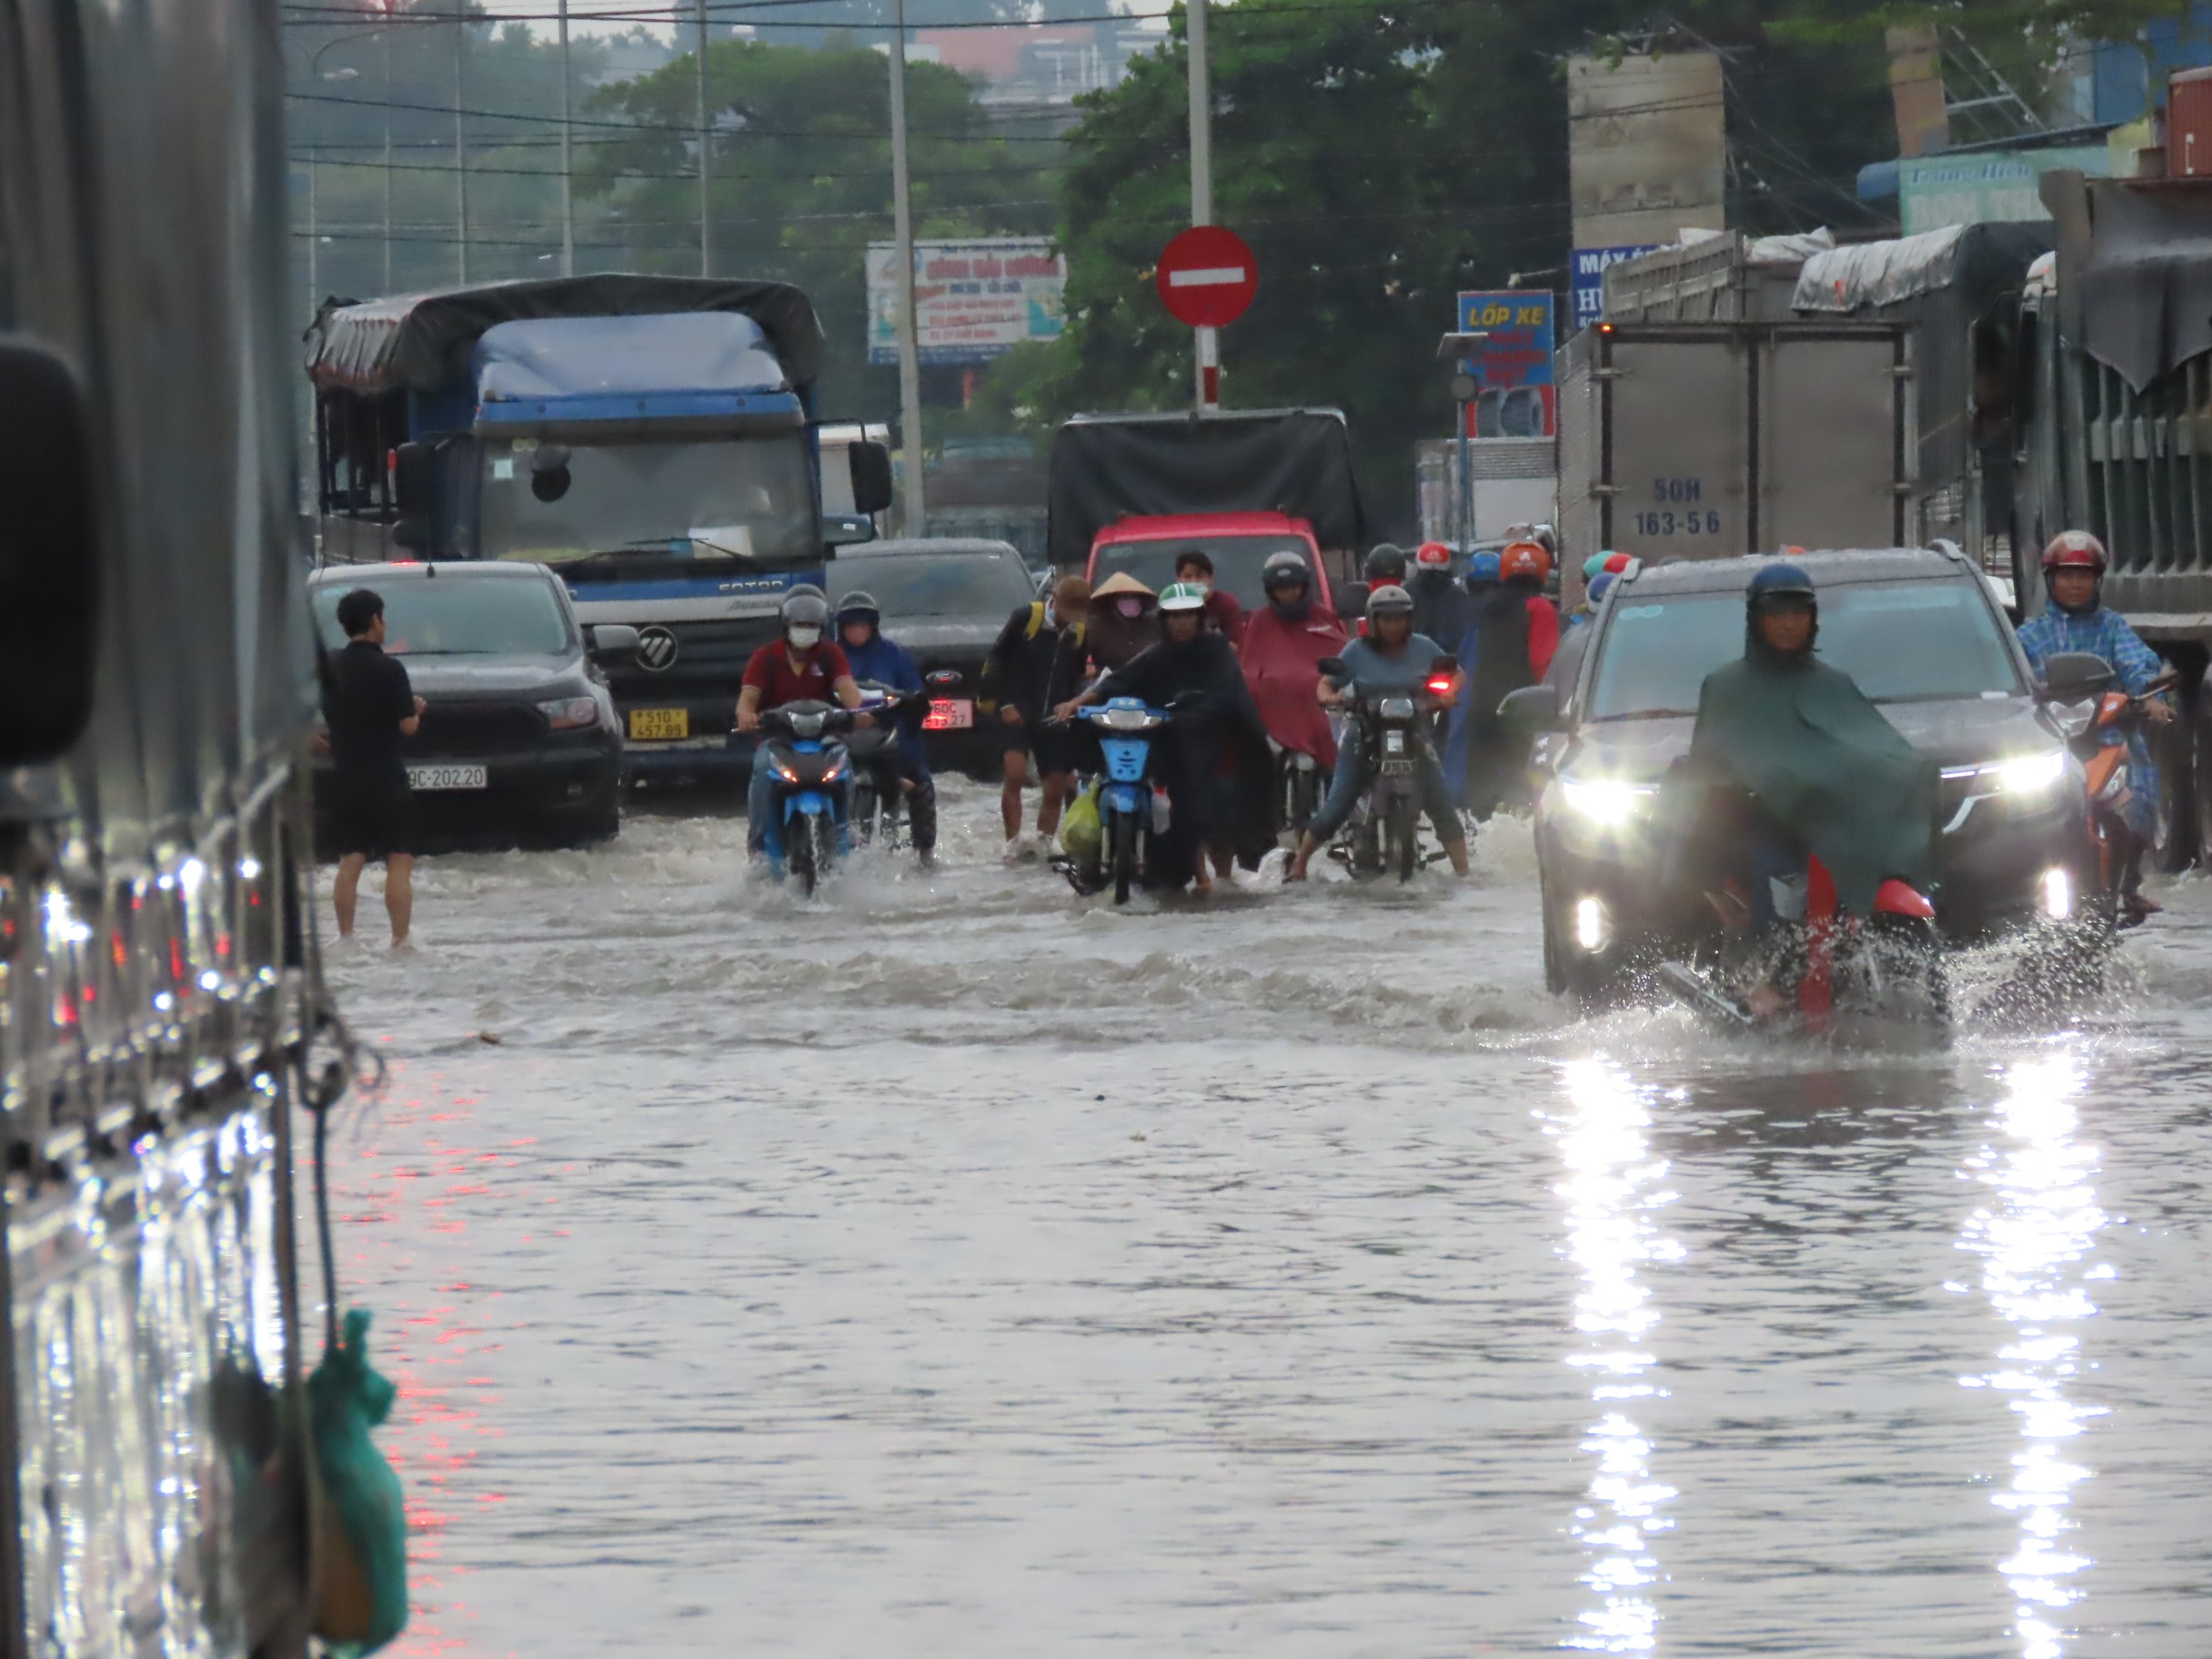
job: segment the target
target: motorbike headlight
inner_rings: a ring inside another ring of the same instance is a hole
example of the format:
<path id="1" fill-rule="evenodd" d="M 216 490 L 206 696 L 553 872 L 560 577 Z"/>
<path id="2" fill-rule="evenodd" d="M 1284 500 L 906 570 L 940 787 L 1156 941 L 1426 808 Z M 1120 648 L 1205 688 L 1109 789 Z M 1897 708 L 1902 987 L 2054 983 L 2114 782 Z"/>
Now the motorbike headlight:
<path id="1" fill-rule="evenodd" d="M 598 719 L 598 706 L 590 696 L 542 701 L 536 705 L 553 730 L 583 729 L 595 725 Z"/>
<path id="2" fill-rule="evenodd" d="M 1991 769 L 1991 773 L 1999 789 L 2008 794 L 2025 795 L 2045 792 L 2054 787 L 2065 774 L 2066 753 L 2061 749 L 2043 753 L 2015 758 L 1999 763 Z"/>
<path id="3" fill-rule="evenodd" d="M 1632 784 L 1619 779 L 1562 779 L 1562 797 L 1568 808 L 1582 818 L 1600 827 L 1619 828 L 1634 820 L 1650 806 L 1658 793 L 1654 786 Z"/>
<path id="4" fill-rule="evenodd" d="M 776 762 L 773 769 L 779 778 L 789 783 L 797 784 L 799 780 L 799 774 L 790 767 L 780 762 Z"/>

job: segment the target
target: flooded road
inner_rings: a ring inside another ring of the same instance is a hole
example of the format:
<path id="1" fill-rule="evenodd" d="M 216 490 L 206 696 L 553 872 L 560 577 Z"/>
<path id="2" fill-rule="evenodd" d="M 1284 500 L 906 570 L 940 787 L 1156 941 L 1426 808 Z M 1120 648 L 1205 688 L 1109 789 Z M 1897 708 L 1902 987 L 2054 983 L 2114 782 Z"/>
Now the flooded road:
<path id="1" fill-rule="evenodd" d="M 1974 1018 L 1949 1055 L 1876 1057 L 1718 1043 L 1671 1011 L 1572 1022 L 1541 990 L 1533 853 L 1517 826 L 1478 842 L 1474 883 L 1427 877 L 1415 898 L 1336 882 L 1113 912 L 1041 870 L 998 864 L 995 794 L 953 789 L 945 870 L 858 869 L 814 906 L 744 882 L 734 819 L 638 816 L 608 850 L 433 859 L 418 873 L 417 952 L 344 951 L 334 968 L 344 1006 L 391 1064 L 389 1093 L 335 1135 L 343 1277 L 377 1314 L 377 1360 L 403 1388 L 389 1441 L 417 1526 L 414 1654 L 772 1654 L 1428 1655 L 1538 1653 L 2181 1656 L 2212 1651 L 2212 1512 L 2200 1440 L 2212 1402 L 2203 1172 L 2212 1162 L 2212 883 L 2183 883 L 2127 954 L 2133 981 L 2061 1035 Z"/>

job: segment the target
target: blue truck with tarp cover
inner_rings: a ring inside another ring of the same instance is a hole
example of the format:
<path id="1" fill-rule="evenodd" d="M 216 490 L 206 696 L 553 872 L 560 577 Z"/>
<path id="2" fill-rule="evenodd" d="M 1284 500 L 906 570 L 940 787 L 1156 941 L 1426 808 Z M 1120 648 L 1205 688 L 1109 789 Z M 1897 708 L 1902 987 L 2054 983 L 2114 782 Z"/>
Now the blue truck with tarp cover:
<path id="1" fill-rule="evenodd" d="M 636 657 L 607 665 L 632 773 L 707 775 L 746 764 L 750 746 L 733 732 L 738 684 L 750 652 L 775 637 L 778 606 L 791 586 L 825 583 L 827 558 L 814 387 L 824 337 L 812 306 L 801 290 L 778 282 L 605 275 L 502 283 L 324 307 L 307 334 L 307 371 L 314 388 L 321 553 L 326 563 L 398 559 L 508 559 L 546 563 L 565 580 L 585 625 L 627 624 L 641 630 Z M 881 445 L 856 444 L 844 450 L 854 500 L 870 513 L 890 505 L 890 462 Z"/>

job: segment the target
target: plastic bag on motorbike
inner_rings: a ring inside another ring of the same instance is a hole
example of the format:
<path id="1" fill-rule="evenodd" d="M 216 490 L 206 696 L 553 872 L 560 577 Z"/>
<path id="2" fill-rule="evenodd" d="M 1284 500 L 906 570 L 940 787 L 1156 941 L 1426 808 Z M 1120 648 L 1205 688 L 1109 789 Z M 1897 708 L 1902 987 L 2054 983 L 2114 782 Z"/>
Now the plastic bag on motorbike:
<path id="1" fill-rule="evenodd" d="M 1079 791 L 1065 809 L 1060 828 L 1060 839 L 1064 853 L 1081 862 L 1096 863 L 1102 849 L 1102 835 L 1099 808 L 1097 786 L 1093 785 Z"/>

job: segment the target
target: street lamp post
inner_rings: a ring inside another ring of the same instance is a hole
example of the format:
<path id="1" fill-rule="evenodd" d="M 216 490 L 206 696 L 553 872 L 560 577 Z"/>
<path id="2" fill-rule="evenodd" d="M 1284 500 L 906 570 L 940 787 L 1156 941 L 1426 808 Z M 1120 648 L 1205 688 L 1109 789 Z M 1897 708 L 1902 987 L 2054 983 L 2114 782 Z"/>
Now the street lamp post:
<path id="1" fill-rule="evenodd" d="M 1474 484 L 1472 468 L 1472 441 L 1482 385 L 1475 357 L 1490 337 L 1487 330 L 1448 332 L 1442 336 L 1437 353 L 1438 361 L 1455 364 L 1450 387 L 1458 410 L 1456 516 L 1463 559 L 1471 558 L 1476 531 Z"/>
<path id="2" fill-rule="evenodd" d="M 574 231 L 571 159 L 572 85 L 568 21 L 568 0 L 558 0 L 558 35 L 562 79 L 560 150 L 562 233 L 562 276 L 574 276 Z"/>
<path id="3" fill-rule="evenodd" d="M 320 306 L 318 176 L 319 148 L 311 134 L 322 125 L 319 115 L 309 123 L 310 132 L 307 153 L 307 189 L 309 317 Z M 358 78 L 358 71 L 350 67 L 334 70 L 326 75 L 319 69 L 323 56 L 336 46 L 385 34 L 382 29 L 346 34 L 327 42 L 308 56 L 310 84 L 337 83 Z"/>
<path id="4" fill-rule="evenodd" d="M 903 457 L 901 535 L 911 538 L 924 535 L 926 516 L 914 269 L 915 261 L 908 150 L 905 76 L 906 30 L 904 0 L 893 0 L 893 31 L 889 53 L 890 104 L 892 140 L 895 274 Z"/>

